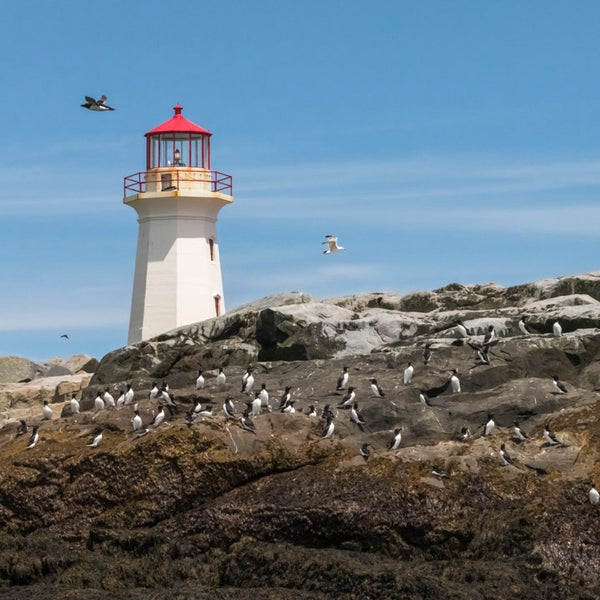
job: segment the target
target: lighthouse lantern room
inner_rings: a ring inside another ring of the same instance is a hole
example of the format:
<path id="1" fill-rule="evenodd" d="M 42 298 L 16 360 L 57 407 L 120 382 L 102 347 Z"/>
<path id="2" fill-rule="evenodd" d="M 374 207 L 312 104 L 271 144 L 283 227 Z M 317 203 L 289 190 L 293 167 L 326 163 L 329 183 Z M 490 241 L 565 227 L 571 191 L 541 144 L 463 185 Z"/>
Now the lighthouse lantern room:
<path id="1" fill-rule="evenodd" d="M 151 338 L 172 329 L 219 315 L 224 311 L 223 290 L 216 228 L 217 216 L 220 209 L 233 201 L 231 176 L 210 169 L 210 132 L 182 117 L 182 106 L 176 105 L 170 119 L 146 133 L 146 170 L 124 177 L 124 203 L 135 209 L 138 215 L 139 229 L 129 330 L 128 344 Z"/>

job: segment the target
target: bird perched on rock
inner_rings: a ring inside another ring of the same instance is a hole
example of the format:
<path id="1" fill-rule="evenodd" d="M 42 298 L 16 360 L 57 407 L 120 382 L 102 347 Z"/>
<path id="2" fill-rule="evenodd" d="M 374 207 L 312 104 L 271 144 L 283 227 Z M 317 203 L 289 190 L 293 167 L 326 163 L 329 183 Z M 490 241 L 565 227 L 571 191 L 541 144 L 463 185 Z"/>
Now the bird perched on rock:
<path id="1" fill-rule="evenodd" d="M 89 110 L 94 111 L 100 112 L 111 111 L 116 110 L 112 107 L 108 106 L 105 102 L 107 99 L 107 95 L 103 95 L 97 100 L 89 96 L 85 96 L 86 102 L 80 106 Z"/>
<path id="2" fill-rule="evenodd" d="M 127 383 L 127 389 L 125 393 L 124 402 L 124 406 L 130 405 L 134 398 L 134 390 L 133 390 L 131 385 Z"/>
<path id="3" fill-rule="evenodd" d="M 388 450 L 390 451 L 397 450 L 400 445 L 402 437 L 402 427 L 399 427 L 394 430 L 394 435 L 391 439 L 388 444 Z"/>
<path id="4" fill-rule="evenodd" d="M 524 432 L 522 428 L 521 428 L 518 420 L 514 420 L 514 427 L 513 429 L 515 433 L 516 439 L 520 442 L 518 443 L 523 442 L 527 440 L 529 436 Z"/>
<path id="5" fill-rule="evenodd" d="M 29 437 L 28 444 L 26 448 L 27 449 L 32 449 L 37 443 L 39 439 L 38 428 L 37 424 L 36 426 L 33 426 L 31 436 Z"/>
<path id="6" fill-rule="evenodd" d="M 420 390 L 419 395 L 419 399 L 420 401 L 424 406 L 431 407 L 432 405 L 429 400 L 427 393 L 425 390 Z"/>
<path id="7" fill-rule="evenodd" d="M 315 408 L 314 405 L 310 405 L 308 408 L 307 410 L 306 408 L 305 414 L 310 417 L 317 417 L 317 413 Z"/>
<path id="8" fill-rule="evenodd" d="M 414 368 L 412 364 L 412 362 L 408 362 L 408 365 L 404 371 L 403 379 L 404 385 L 408 385 L 411 383 L 414 370 Z"/>
<path id="9" fill-rule="evenodd" d="M 280 399 L 278 410 L 283 411 L 288 406 L 291 401 L 291 388 L 290 386 L 286 386 L 284 391 Z"/>
<path id="10" fill-rule="evenodd" d="M 465 441 L 469 438 L 471 434 L 470 430 L 467 426 L 463 426 L 461 429 L 459 436 L 460 441 Z"/>
<path id="11" fill-rule="evenodd" d="M 195 385 L 197 391 L 198 390 L 203 389 L 205 384 L 205 379 L 203 375 L 203 371 L 199 370 Z"/>
<path id="12" fill-rule="evenodd" d="M 482 341 L 482 346 L 490 345 L 495 339 L 495 332 L 494 327 L 493 325 L 489 325 L 486 333 L 484 336 L 483 343 Z"/>
<path id="13" fill-rule="evenodd" d="M 168 391 L 168 386 L 163 386 L 160 391 L 159 395 L 157 397 L 162 404 L 167 407 L 171 416 L 178 412 L 178 409 L 173 397 Z"/>
<path id="14" fill-rule="evenodd" d="M 261 401 L 261 406 L 264 408 L 268 409 L 270 412 L 269 398 L 269 394 L 265 383 L 262 383 L 260 392 L 258 394 Z"/>
<path id="15" fill-rule="evenodd" d="M 333 418 L 332 416 L 328 416 L 325 429 L 324 430 L 322 434 L 322 438 L 327 439 L 331 438 L 332 435 L 335 429 L 335 426 L 333 422 Z"/>
<path id="16" fill-rule="evenodd" d="M 322 242 L 322 244 L 326 244 L 329 248 L 322 253 L 324 254 L 330 254 L 338 252 L 345 249 L 343 246 L 338 245 L 338 240 L 337 236 L 333 235 L 325 235 L 326 241 Z"/>
<path id="17" fill-rule="evenodd" d="M 256 428 L 250 416 L 248 411 L 245 411 L 240 419 L 240 423 L 243 429 L 252 433 L 256 433 Z"/>
<path id="18" fill-rule="evenodd" d="M 334 416 L 332 411 L 330 409 L 330 405 L 326 404 L 323 408 L 321 416 L 322 419 L 327 420 L 330 418 L 333 419 Z"/>
<path id="19" fill-rule="evenodd" d="M 131 421 L 132 421 L 133 432 L 134 431 L 135 432 L 141 429 L 142 429 L 142 420 L 138 410 L 135 410 L 134 416 Z"/>
<path id="20" fill-rule="evenodd" d="M 250 403 L 251 409 L 251 415 L 252 417 L 257 416 L 261 414 L 262 406 L 262 402 L 260 396 L 260 392 L 255 392 L 255 396 L 254 400 Z"/>
<path id="21" fill-rule="evenodd" d="M 17 429 L 16 433 L 17 437 L 26 434 L 28 431 L 28 427 L 26 422 L 24 419 L 20 419 L 20 423 Z"/>
<path id="22" fill-rule="evenodd" d="M 110 393 L 108 388 L 107 387 L 102 395 L 102 398 L 106 407 L 114 408 L 116 406 L 115 401 L 113 397 Z"/>
<path id="23" fill-rule="evenodd" d="M 552 330 L 553 328 L 553 335 L 558 337 L 562 335 L 562 327 L 558 319 L 553 323 Z"/>
<path id="24" fill-rule="evenodd" d="M 475 344 L 471 342 L 468 342 L 468 345 L 476 351 L 477 355 L 477 359 L 481 365 L 490 365 L 489 354 L 489 344 L 483 345 Z"/>
<path id="25" fill-rule="evenodd" d="M 235 410 L 232 398 L 228 396 L 223 404 L 223 411 L 227 419 L 228 418 L 235 418 Z"/>
<path id="26" fill-rule="evenodd" d="M 116 407 L 119 408 L 125 405 L 125 392 L 124 390 L 120 390 L 119 395 L 116 401 Z"/>
<path id="27" fill-rule="evenodd" d="M 432 470 L 431 474 L 439 479 L 448 478 L 449 476 L 447 472 L 445 470 L 438 467 L 434 467 Z"/>
<path id="28" fill-rule="evenodd" d="M 504 466 L 510 465 L 514 465 L 514 463 L 508 452 L 505 447 L 505 444 L 503 443 L 500 448 L 499 455 L 502 461 Z"/>
<path id="29" fill-rule="evenodd" d="M 431 359 L 432 355 L 431 347 L 431 343 L 426 343 L 422 353 L 424 366 L 425 365 L 426 367 L 429 363 Z"/>
<path id="30" fill-rule="evenodd" d="M 159 409 L 152 422 L 152 426 L 156 428 L 164 421 L 165 415 L 164 408 L 161 406 Z"/>
<path id="31" fill-rule="evenodd" d="M 460 336 L 465 338 L 470 336 L 470 330 L 466 327 L 462 321 L 463 320 L 456 320 L 456 329 Z"/>
<path id="32" fill-rule="evenodd" d="M 342 403 L 337 406 L 337 407 L 345 410 L 350 409 L 354 401 L 356 396 L 354 387 L 350 386 L 347 391 L 346 395 L 342 399 Z"/>
<path id="33" fill-rule="evenodd" d="M 252 389 L 254 382 L 254 377 L 252 373 L 253 369 L 250 365 L 242 377 L 242 384 L 241 393 L 249 393 Z"/>
<path id="34" fill-rule="evenodd" d="M 91 438 L 87 446 L 91 448 L 97 448 L 101 441 L 103 437 L 102 429 L 98 428 L 95 435 Z"/>
<path id="35" fill-rule="evenodd" d="M 51 420 L 52 416 L 52 409 L 49 405 L 47 400 L 44 400 L 43 411 L 42 409 L 43 415 L 43 419 L 46 420 Z"/>
<path id="36" fill-rule="evenodd" d="M 558 376 L 554 375 L 553 378 L 553 385 L 556 390 L 559 394 L 564 394 L 568 391 L 565 385 L 559 380 Z"/>
<path id="37" fill-rule="evenodd" d="M 523 335 L 527 336 L 531 335 L 527 327 L 526 322 L 527 317 L 524 314 L 520 319 L 518 323 L 518 327 L 519 329 L 523 334 Z"/>
<path id="38" fill-rule="evenodd" d="M 452 375 L 450 379 L 450 382 L 452 393 L 459 393 L 461 390 L 461 386 L 460 381 L 458 377 L 458 373 L 457 369 L 453 369 L 452 371 Z"/>
<path id="39" fill-rule="evenodd" d="M 371 447 L 371 443 L 366 442 L 362 444 L 360 449 L 360 453 L 363 458 L 365 462 L 367 462 L 369 458 L 371 453 L 369 449 Z"/>
<path id="40" fill-rule="evenodd" d="M 338 377 L 336 387 L 336 391 L 340 391 L 345 389 L 348 383 L 349 379 L 348 367 L 344 366 L 342 374 Z"/>
<path id="41" fill-rule="evenodd" d="M 370 381 L 370 386 L 372 393 L 375 397 L 381 398 L 385 397 L 385 394 L 375 378 L 372 378 L 368 381 Z"/>
<path id="42" fill-rule="evenodd" d="M 285 413 L 294 414 L 296 411 L 294 406 L 295 402 L 295 400 L 290 400 L 287 404 L 287 405 L 280 409 L 280 412 Z"/>
<path id="43" fill-rule="evenodd" d="M 74 415 L 78 415 L 80 411 L 80 406 L 79 402 L 76 397 L 76 394 L 72 394 L 72 396 L 70 402 L 71 414 Z"/>
<path id="44" fill-rule="evenodd" d="M 104 399 L 103 401 L 102 396 L 98 393 L 94 401 L 94 407 L 96 411 L 99 411 L 105 408 Z"/>
<path id="45" fill-rule="evenodd" d="M 594 484 L 592 484 L 592 486 L 590 490 L 588 495 L 590 503 L 593 505 L 595 505 L 599 504 L 600 500 L 600 494 L 597 489 L 596 489 Z"/>
<path id="46" fill-rule="evenodd" d="M 493 431 L 495 427 L 495 422 L 493 418 L 493 414 L 492 413 L 488 413 L 488 415 L 487 420 L 483 427 L 482 435 L 485 436 L 490 436 Z"/>
<path id="47" fill-rule="evenodd" d="M 152 387 L 149 393 L 149 398 L 156 398 L 158 395 L 160 391 L 156 383 L 154 383 L 153 382 Z"/>
<path id="48" fill-rule="evenodd" d="M 226 375 L 222 367 L 219 367 L 219 371 L 216 377 L 215 381 L 217 386 L 221 386 L 225 385 L 226 381 Z"/>
<path id="49" fill-rule="evenodd" d="M 358 426 L 360 430 L 364 432 L 366 424 L 364 418 L 360 412 L 358 407 L 358 403 L 355 402 L 351 408 L 350 421 Z"/>
<path id="50" fill-rule="evenodd" d="M 549 446 L 559 445 L 560 443 L 555 436 L 551 431 L 549 427 L 549 425 L 545 425 L 543 435 L 546 442 Z"/>

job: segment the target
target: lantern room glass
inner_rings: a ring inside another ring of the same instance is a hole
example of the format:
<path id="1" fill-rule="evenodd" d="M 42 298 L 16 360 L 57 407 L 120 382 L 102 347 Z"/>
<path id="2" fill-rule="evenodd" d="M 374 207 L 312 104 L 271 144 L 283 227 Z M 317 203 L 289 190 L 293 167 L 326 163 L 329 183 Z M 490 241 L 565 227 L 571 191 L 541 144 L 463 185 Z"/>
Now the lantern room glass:
<path id="1" fill-rule="evenodd" d="M 186 167 L 210 169 L 210 137 L 206 135 L 185 133 L 166 133 L 148 136 L 147 169 L 166 167 Z"/>

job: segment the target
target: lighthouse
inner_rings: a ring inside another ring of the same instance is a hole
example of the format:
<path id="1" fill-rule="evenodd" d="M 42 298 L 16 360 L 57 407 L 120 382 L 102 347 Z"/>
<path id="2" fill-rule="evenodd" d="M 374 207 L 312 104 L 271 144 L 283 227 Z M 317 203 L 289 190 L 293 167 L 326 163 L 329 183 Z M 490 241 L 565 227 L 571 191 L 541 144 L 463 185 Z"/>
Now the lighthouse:
<path id="1" fill-rule="evenodd" d="M 124 177 L 124 204 L 131 206 L 137 212 L 139 228 L 128 338 L 129 344 L 148 339 L 175 328 L 220 315 L 225 309 L 216 226 L 218 213 L 222 207 L 233 202 L 231 176 L 211 170 L 210 153 L 211 132 L 184 118 L 181 105 L 177 104 L 171 118 L 146 133 L 146 170 Z"/>

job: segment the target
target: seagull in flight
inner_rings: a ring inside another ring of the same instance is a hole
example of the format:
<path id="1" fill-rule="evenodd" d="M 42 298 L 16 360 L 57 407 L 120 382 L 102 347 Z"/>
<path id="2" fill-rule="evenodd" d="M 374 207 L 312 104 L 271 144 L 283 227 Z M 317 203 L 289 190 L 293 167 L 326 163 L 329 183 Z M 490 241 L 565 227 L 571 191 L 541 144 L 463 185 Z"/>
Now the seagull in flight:
<path id="1" fill-rule="evenodd" d="M 89 96 L 85 96 L 86 103 L 85 103 L 80 106 L 89 110 L 101 112 L 104 111 L 111 111 L 115 110 L 115 109 L 105 104 L 107 97 L 103 95 L 97 100 Z"/>
<path id="2" fill-rule="evenodd" d="M 337 252 L 346 249 L 342 246 L 337 245 L 338 240 L 337 236 L 331 235 L 325 235 L 326 241 L 322 242 L 322 244 L 328 244 L 328 249 L 322 252 L 325 254 L 329 254 Z"/>
<path id="3" fill-rule="evenodd" d="M 62 338 L 69 339 L 69 336 L 66 334 L 62 334 L 60 337 Z"/>

